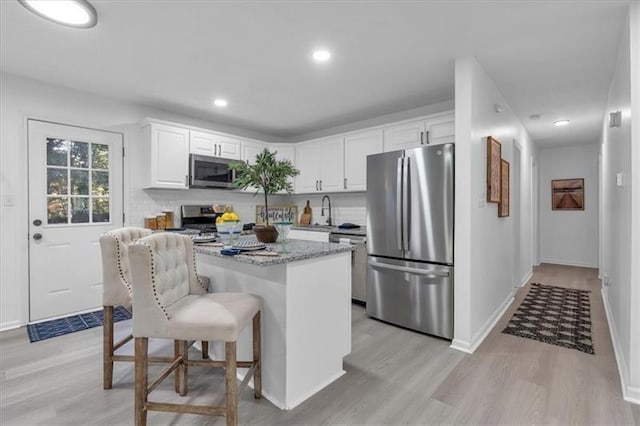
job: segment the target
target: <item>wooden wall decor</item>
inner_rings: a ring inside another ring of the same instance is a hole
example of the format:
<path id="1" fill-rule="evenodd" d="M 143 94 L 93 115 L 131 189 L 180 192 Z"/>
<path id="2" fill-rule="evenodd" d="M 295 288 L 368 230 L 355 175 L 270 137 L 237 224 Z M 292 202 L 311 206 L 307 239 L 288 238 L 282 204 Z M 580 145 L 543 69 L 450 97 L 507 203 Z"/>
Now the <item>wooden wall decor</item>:
<path id="1" fill-rule="evenodd" d="M 289 205 L 285 206 L 268 206 L 270 224 L 277 222 L 292 222 L 294 225 L 298 223 L 298 209 L 296 205 Z M 266 224 L 266 214 L 264 205 L 256 205 L 256 218 L 255 222 L 257 225 Z"/>
<path id="2" fill-rule="evenodd" d="M 584 178 L 577 178 L 571 179 L 552 180 L 552 210 L 584 210 Z"/>
<path id="3" fill-rule="evenodd" d="M 501 173 L 501 144 L 497 140 L 488 135 L 487 140 L 487 202 L 500 203 L 501 185 L 500 177 Z"/>
<path id="4" fill-rule="evenodd" d="M 498 217 L 506 217 L 510 215 L 510 165 L 508 161 L 501 159 L 501 200 L 498 206 Z"/>

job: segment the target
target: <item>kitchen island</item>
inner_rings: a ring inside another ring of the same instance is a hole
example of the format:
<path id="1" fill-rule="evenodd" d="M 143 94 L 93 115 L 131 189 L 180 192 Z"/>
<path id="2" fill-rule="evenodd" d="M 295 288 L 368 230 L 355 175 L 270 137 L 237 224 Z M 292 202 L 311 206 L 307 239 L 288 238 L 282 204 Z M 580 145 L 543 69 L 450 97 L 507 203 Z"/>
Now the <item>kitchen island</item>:
<path id="1" fill-rule="evenodd" d="M 272 257 L 246 255 L 226 256 L 220 253 L 220 248 L 196 244 L 196 261 L 198 273 L 211 279 L 210 292 L 245 292 L 259 296 L 262 301 L 262 377 L 263 395 L 277 407 L 287 410 L 293 408 L 344 374 L 343 359 L 351 350 L 351 246 L 347 245 L 297 240 L 286 240 L 286 253 L 282 253 L 283 244 L 267 244 L 267 250 L 280 253 Z M 249 326 L 238 339 L 238 360 L 251 359 L 251 331 Z M 210 348 L 211 358 L 223 359 L 224 350 L 220 343 Z M 244 370 L 238 374 L 244 376 Z"/>

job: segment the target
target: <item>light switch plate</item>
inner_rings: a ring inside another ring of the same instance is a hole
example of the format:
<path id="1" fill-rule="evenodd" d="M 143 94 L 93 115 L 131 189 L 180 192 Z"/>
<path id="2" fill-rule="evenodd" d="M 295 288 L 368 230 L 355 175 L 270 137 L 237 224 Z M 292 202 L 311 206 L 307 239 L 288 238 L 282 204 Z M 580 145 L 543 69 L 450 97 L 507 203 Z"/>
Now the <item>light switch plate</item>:
<path id="1" fill-rule="evenodd" d="M 6 194 L 4 195 L 3 196 L 3 201 L 2 199 L 3 206 L 7 207 L 11 207 L 14 206 L 15 202 L 15 198 L 13 194 Z"/>
<path id="2" fill-rule="evenodd" d="M 623 173 L 617 173 L 616 176 L 616 185 L 619 187 L 623 187 Z"/>

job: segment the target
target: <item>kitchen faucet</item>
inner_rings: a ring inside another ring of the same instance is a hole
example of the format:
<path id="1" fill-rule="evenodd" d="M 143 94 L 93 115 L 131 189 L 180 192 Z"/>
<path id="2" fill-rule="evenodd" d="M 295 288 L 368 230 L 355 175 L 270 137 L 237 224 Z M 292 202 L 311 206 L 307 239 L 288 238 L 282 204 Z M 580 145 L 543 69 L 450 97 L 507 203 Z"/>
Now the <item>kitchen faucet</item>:
<path id="1" fill-rule="evenodd" d="M 322 199 L 321 216 L 324 216 L 324 208 L 325 210 L 324 204 L 325 198 L 327 199 L 328 203 L 328 208 L 329 212 L 328 219 L 326 223 L 327 225 L 331 226 L 332 224 L 331 207 L 331 203 L 330 198 L 328 195 L 324 195 Z"/>

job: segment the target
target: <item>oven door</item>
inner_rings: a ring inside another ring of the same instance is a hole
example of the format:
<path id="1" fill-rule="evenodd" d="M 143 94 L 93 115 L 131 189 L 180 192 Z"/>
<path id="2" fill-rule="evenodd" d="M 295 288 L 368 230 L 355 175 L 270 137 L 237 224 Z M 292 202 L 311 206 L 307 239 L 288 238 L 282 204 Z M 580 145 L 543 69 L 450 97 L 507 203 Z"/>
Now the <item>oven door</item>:
<path id="1" fill-rule="evenodd" d="M 235 172 L 228 167 L 233 160 L 228 159 L 191 154 L 190 157 L 190 175 L 189 186 L 199 188 L 235 188 L 233 181 L 235 177 Z"/>

